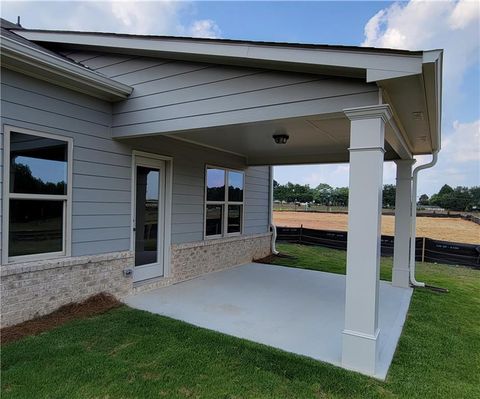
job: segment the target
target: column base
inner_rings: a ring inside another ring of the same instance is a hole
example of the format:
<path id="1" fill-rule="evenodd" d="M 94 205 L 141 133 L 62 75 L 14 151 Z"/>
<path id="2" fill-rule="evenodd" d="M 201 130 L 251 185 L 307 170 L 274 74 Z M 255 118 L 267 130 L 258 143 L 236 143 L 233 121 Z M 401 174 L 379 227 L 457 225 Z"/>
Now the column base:
<path id="1" fill-rule="evenodd" d="M 410 272 L 408 268 L 407 269 L 403 268 L 396 268 L 394 267 L 392 271 L 392 286 L 404 288 L 409 288 L 409 281 L 410 279 L 409 274 Z"/>
<path id="2" fill-rule="evenodd" d="M 365 374 L 371 376 L 375 375 L 377 359 L 377 347 L 379 332 L 378 328 L 375 334 L 371 335 L 349 330 L 344 330 L 342 333 L 343 344 L 342 351 L 342 367 Z"/>

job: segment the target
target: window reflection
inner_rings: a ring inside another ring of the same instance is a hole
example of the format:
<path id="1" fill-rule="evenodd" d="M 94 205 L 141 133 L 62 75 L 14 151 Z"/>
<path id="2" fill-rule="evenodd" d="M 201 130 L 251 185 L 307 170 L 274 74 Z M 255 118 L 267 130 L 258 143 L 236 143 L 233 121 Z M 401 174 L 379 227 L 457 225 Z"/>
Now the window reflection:
<path id="1" fill-rule="evenodd" d="M 240 205 L 229 205 L 228 208 L 228 233 L 237 233 L 241 232 L 242 210 L 242 206 Z"/>
<path id="2" fill-rule="evenodd" d="M 241 172 L 228 171 L 228 201 L 243 202 L 243 182 L 244 174 Z"/>
<path id="3" fill-rule="evenodd" d="M 135 262 L 136 266 L 156 263 L 158 260 L 158 232 L 159 210 L 159 169 L 137 166 L 136 187 L 136 209 Z"/>
<path id="4" fill-rule="evenodd" d="M 222 223 L 223 205 L 207 205 L 206 210 L 206 236 L 221 235 L 222 233 Z"/>
<path id="5" fill-rule="evenodd" d="M 28 200 L 10 199 L 9 210 L 9 256 L 16 256 L 47 253 L 54 252 L 59 252 L 63 250 L 63 201 L 33 200 Z"/>
<path id="6" fill-rule="evenodd" d="M 37 136 L 22 133 L 12 132 L 10 136 L 10 192 L 15 193 L 67 195 L 67 143 L 63 141 Z"/>
<path id="7" fill-rule="evenodd" d="M 225 201 L 225 171 L 220 169 L 216 169 L 208 168 L 207 171 L 207 201 Z"/>

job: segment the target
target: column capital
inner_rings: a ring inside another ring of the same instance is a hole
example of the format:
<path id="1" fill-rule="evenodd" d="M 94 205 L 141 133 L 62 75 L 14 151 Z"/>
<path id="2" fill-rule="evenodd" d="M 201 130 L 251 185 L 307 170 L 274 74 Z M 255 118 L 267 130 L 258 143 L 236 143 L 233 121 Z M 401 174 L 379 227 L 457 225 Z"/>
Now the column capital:
<path id="1" fill-rule="evenodd" d="M 416 159 L 412 159 L 414 158 L 410 159 L 404 159 L 394 160 L 395 164 L 400 165 L 406 165 L 404 166 L 410 165 L 414 165 L 416 163 Z"/>
<path id="2" fill-rule="evenodd" d="M 389 104 L 381 104 L 379 105 L 367 106 L 363 107 L 344 109 L 343 111 L 346 116 L 352 121 L 356 120 L 381 118 L 385 124 L 392 118 L 392 113 Z"/>

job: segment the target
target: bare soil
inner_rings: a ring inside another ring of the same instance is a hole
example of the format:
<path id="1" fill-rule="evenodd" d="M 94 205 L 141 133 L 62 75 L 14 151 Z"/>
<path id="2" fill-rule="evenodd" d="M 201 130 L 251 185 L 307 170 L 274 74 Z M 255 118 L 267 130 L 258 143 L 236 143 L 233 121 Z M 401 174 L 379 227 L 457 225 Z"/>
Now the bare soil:
<path id="1" fill-rule="evenodd" d="M 447 218 L 417 217 L 417 236 L 447 241 L 463 243 L 480 244 L 480 225 L 458 218 Z M 274 214 L 274 221 L 277 226 L 294 227 L 298 227 L 302 225 L 307 228 L 326 230 L 332 230 L 347 231 L 348 221 L 347 214 L 320 213 L 308 212 L 294 212 L 276 211 Z M 394 235 L 394 216 L 386 215 L 382 215 L 382 234 L 389 235 Z"/>
<path id="2" fill-rule="evenodd" d="M 63 306 L 51 313 L 13 326 L 6 327 L 0 330 L 1 345 L 11 342 L 16 341 L 26 336 L 37 335 L 41 333 L 52 329 L 63 324 L 68 321 L 89 317 L 103 313 L 111 309 L 118 307 L 122 305 L 116 298 L 109 294 L 101 293 L 91 297 L 84 301 L 79 303 L 72 303 Z"/>

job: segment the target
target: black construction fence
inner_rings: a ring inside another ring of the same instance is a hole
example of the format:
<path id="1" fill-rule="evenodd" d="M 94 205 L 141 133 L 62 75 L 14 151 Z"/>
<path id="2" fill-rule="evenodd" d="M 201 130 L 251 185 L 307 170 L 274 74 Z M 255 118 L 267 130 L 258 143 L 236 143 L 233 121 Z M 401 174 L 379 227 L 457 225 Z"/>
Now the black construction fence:
<path id="1" fill-rule="evenodd" d="M 417 261 L 467 266 L 480 269 L 480 245 L 469 244 L 441 241 L 423 237 L 416 237 L 415 256 Z M 277 241 L 282 241 L 312 245 L 316 245 L 329 248 L 343 250 L 347 250 L 347 232 L 340 231 L 311 229 L 302 227 L 295 228 L 291 227 L 277 227 Z M 394 240 L 394 236 L 381 235 L 381 256 L 393 256 Z"/>

